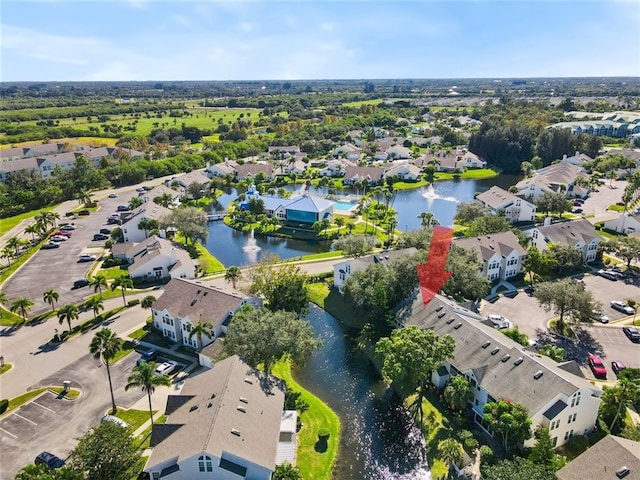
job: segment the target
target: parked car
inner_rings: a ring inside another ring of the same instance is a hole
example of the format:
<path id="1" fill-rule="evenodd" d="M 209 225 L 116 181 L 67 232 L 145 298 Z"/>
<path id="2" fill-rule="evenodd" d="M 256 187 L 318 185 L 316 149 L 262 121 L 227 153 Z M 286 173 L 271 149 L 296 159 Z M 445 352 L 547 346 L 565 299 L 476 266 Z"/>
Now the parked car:
<path id="1" fill-rule="evenodd" d="M 70 231 L 62 230 L 58 230 L 50 235 L 50 236 L 59 235 L 65 236 L 65 237 L 69 238 L 73 235 L 72 234 Z"/>
<path id="2" fill-rule="evenodd" d="M 111 422 L 121 426 L 122 427 L 126 429 L 130 428 L 129 424 L 123 420 L 113 415 L 106 414 L 108 415 L 104 415 L 101 419 L 101 422 Z"/>
<path id="3" fill-rule="evenodd" d="M 109 217 L 107 220 L 107 224 L 115 224 L 119 225 L 120 223 L 120 219 L 118 218 L 113 217 Z"/>
<path id="4" fill-rule="evenodd" d="M 151 362 L 157 360 L 159 356 L 159 351 L 155 349 L 150 349 L 143 353 L 139 359 L 137 360 L 136 364 L 139 365 L 146 362 Z"/>
<path id="5" fill-rule="evenodd" d="M 93 261 L 97 260 L 97 256 L 92 254 L 81 254 L 79 257 L 78 262 L 84 262 Z"/>
<path id="6" fill-rule="evenodd" d="M 624 313 L 628 315 L 633 315 L 635 312 L 635 310 L 625 302 L 615 300 L 610 302 L 610 307 L 620 312 Z"/>
<path id="7" fill-rule="evenodd" d="M 573 208 L 572 212 L 575 213 L 583 213 L 583 209 L 581 208 Z"/>
<path id="8" fill-rule="evenodd" d="M 67 231 L 71 230 L 75 230 L 76 228 L 75 224 L 71 223 L 67 224 L 65 224 L 60 226 L 60 230 Z"/>
<path id="9" fill-rule="evenodd" d="M 57 242 L 62 242 L 68 240 L 68 237 L 63 235 L 54 235 L 50 237 L 50 241 Z"/>
<path id="10" fill-rule="evenodd" d="M 611 363 L 611 367 L 614 373 L 617 376 L 619 372 L 627 368 L 625 364 L 623 362 L 619 361 L 612 361 Z"/>
<path id="11" fill-rule="evenodd" d="M 588 363 L 590 367 L 596 378 L 606 379 L 607 375 L 607 372 L 602 360 L 599 356 L 592 354 L 588 354 Z"/>
<path id="12" fill-rule="evenodd" d="M 597 272 L 598 275 L 602 277 L 613 281 L 617 281 L 618 279 L 618 275 L 614 272 L 611 271 L 607 269 L 607 270 L 602 269 Z"/>
<path id="13" fill-rule="evenodd" d="M 524 292 L 531 296 L 535 292 L 535 288 L 533 285 L 529 285 L 523 288 Z"/>
<path id="14" fill-rule="evenodd" d="M 56 242 L 51 241 L 42 245 L 41 249 L 53 249 L 58 248 L 60 247 L 60 243 L 56 243 Z"/>
<path id="15" fill-rule="evenodd" d="M 109 235 L 101 233 L 94 234 L 93 241 L 107 240 L 109 239 Z"/>
<path id="16" fill-rule="evenodd" d="M 640 333 L 637 328 L 633 327 L 626 326 L 622 328 L 623 332 L 632 342 L 636 343 L 640 343 Z"/>
<path id="17" fill-rule="evenodd" d="M 168 361 L 161 363 L 156 369 L 156 373 L 168 375 L 175 371 L 178 365 L 177 362 L 173 361 Z"/>
<path id="18" fill-rule="evenodd" d="M 89 285 L 90 282 L 86 279 L 77 279 L 79 280 L 75 280 L 73 284 L 73 289 L 76 289 L 84 287 Z"/>
<path id="19" fill-rule="evenodd" d="M 491 321 L 491 322 L 495 328 L 502 329 L 510 328 L 512 323 L 503 316 L 499 315 L 488 315 L 487 320 Z"/>
<path id="20" fill-rule="evenodd" d="M 35 458 L 34 463 L 37 465 L 45 465 L 51 469 L 61 468 L 65 465 L 65 461 L 57 456 L 49 452 L 43 451 Z"/>
<path id="21" fill-rule="evenodd" d="M 149 191 L 153 188 L 149 186 L 147 186 L 146 185 L 141 188 L 145 191 Z"/>
<path id="22" fill-rule="evenodd" d="M 109 194 L 109 196 L 107 197 L 112 198 L 118 198 L 118 194 L 114 192 L 114 193 Z"/>
<path id="23" fill-rule="evenodd" d="M 118 205 L 117 208 L 117 212 L 121 212 L 130 211 L 130 209 L 128 205 Z"/>
<path id="24" fill-rule="evenodd" d="M 107 228 L 104 228 L 100 229 L 99 233 L 107 235 L 110 235 L 111 233 L 111 229 Z"/>
<path id="25" fill-rule="evenodd" d="M 602 312 L 597 310 L 593 310 L 592 312 L 593 314 L 593 318 L 601 323 L 605 324 L 609 322 L 609 318 Z"/>
<path id="26" fill-rule="evenodd" d="M 81 216 L 86 216 L 90 215 L 90 211 L 87 209 L 83 209 L 85 210 L 80 210 L 77 214 Z"/>

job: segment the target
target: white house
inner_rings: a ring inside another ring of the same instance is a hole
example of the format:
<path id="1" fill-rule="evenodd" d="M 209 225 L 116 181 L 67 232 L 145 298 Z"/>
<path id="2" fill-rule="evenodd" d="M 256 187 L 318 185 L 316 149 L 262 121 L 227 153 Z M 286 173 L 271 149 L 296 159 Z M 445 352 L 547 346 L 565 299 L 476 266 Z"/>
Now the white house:
<path id="1" fill-rule="evenodd" d="M 361 150 L 357 147 L 349 143 L 341 146 L 335 149 L 332 153 L 334 157 L 339 158 L 337 157 L 345 158 L 349 160 L 355 161 L 359 160 L 361 154 Z"/>
<path id="2" fill-rule="evenodd" d="M 394 162 L 390 164 L 390 168 L 384 173 L 384 178 L 396 178 L 402 180 L 412 181 L 416 181 L 421 178 L 422 173 L 420 168 L 415 165 L 405 162 L 400 163 L 398 162 Z"/>
<path id="3" fill-rule="evenodd" d="M 532 426 L 543 425 L 549 427 L 554 447 L 564 445 L 573 437 L 588 434 L 595 429 L 602 390 L 586 380 L 575 362 L 557 363 L 551 359 L 529 350 L 507 337 L 498 330 L 484 323 L 482 317 L 439 295 L 425 305 L 422 296 L 418 291 L 413 302 L 408 302 L 399 311 L 395 321 L 399 327 L 416 325 L 422 329 L 430 329 L 439 335 L 451 335 L 455 341 L 454 355 L 432 372 L 431 383 L 443 389 L 453 376 L 462 375 L 470 382 L 472 395 L 470 402 L 475 423 L 489 434 L 494 435 L 483 419 L 484 404 L 504 399 L 518 403 L 524 407 L 532 421 Z M 530 446 L 536 441 L 532 437 L 524 446 Z"/>
<path id="4" fill-rule="evenodd" d="M 236 180 L 240 181 L 246 178 L 253 178 L 260 173 L 264 174 L 266 180 L 269 181 L 273 179 L 273 167 L 271 164 L 263 163 L 245 163 L 237 166 L 235 170 L 236 176 Z"/>
<path id="5" fill-rule="evenodd" d="M 408 159 L 412 157 L 412 152 L 410 148 L 405 147 L 401 145 L 395 145 L 388 148 L 385 153 L 387 154 L 388 158 L 395 159 L 393 160 L 400 159 Z"/>
<path id="6" fill-rule="evenodd" d="M 479 156 L 471 152 L 467 151 L 463 151 L 458 157 L 456 166 L 460 169 L 470 169 L 485 168 L 487 164 L 486 161 L 482 160 Z"/>
<path id="7" fill-rule="evenodd" d="M 522 273 L 523 269 L 523 263 L 526 256 L 526 250 L 519 244 L 518 239 L 512 231 L 467 238 L 454 239 L 451 243 L 467 250 L 473 249 L 477 252 L 478 258 L 483 264 L 482 274 L 487 277 L 490 281 L 508 279 Z"/>
<path id="8" fill-rule="evenodd" d="M 587 179 L 588 176 L 583 169 L 570 163 L 563 162 L 559 162 L 537 170 L 532 177 L 527 178 L 517 183 L 518 195 L 523 197 L 536 199 L 542 194 L 546 192 L 562 192 L 571 197 L 584 197 L 588 192 L 587 188 L 576 185 L 576 179 L 581 178 Z"/>
<path id="9" fill-rule="evenodd" d="M 357 182 L 364 180 L 370 185 L 377 185 L 383 182 L 386 169 L 375 167 L 360 167 L 354 166 L 345 168 L 345 174 L 343 180 L 343 184 L 347 185 L 351 185 Z"/>
<path id="10" fill-rule="evenodd" d="M 168 209 L 152 202 L 146 202 L 134 210 L 129 212 L 123 212 L 121 215 L 122 223 L 121 228 L 124 242 L 142 242 L 147 236 L 147 232 L 143 229 L 139 227 L 142 220 L 155 220 L 159 221 L 172 212 Z M 161 237 L 166 237 L 166 232 L 163 230 L 159 231 Z"/>
<path id="11" fill-rule="evenodd" d="M 140 193 L 139 197 L 145 202 L 152 202 L 154 199 L 163 195 L 166 195 L 171 198 L 169 203 L 169 207 L 180 206 L 180 199 L 183 195 L 181 191 L 175 190 L 165 185 L 157 185 L 150 190 Z"/>
<path id="12" fill-rule="evenodd" d="M 212 164 L 207 164 L 205 171 L 208 177 L 224 177 L 228 175 L 235 176 L 235 170 L 238 165 L 235 161 L 230 160 L 226 159 L 224 162 L 211 165 Z"/>
<path id="13" fill-rule="evenodd" d="M 255 297 L 244 296 L 236 292 L 227 292 L 217 288 L 206 286 L 196 281 L 177 278 L 173 278 L 165 287 L 163 293 L 154 303 L 152 307 L 152 317 L 155 328 L 162 332 L 163 336 L 175 342 L 192 348 L 199 349 L 211 343 L 226 331 L 235 313 L 244 305 L 252 305 L 259 308 L 262 304 L 262 300 Z M 210 323 L 211 327 L 211 337 L 204 336 L 200 340 L 196 335 L 189 339 L 189 334 L 195 325 L 200 322 Z"/>
<path id="14" fill-rule="evenodd" d="M 547 249 L 550 244 L 557 244 L 566 245 L 576 249 L 582 253 L 584 262 L 588 263 L 592 262 L 596 259 L 598 246 L 603 239 L 597 232 L 594 227 L 587 219 L 576 221 L 557 223 L 544 226 L 540 226 L 524 232 L 525 235 L 531 237 L 538 250 L 543 251 Z"/>
<path id="15" fill-rule="evenodd" d="M 593 160 L 591 157 L 583 153 L 576 151 L 574 155 L 568 157 L 565 153 L 560 161 L 564 163 L 569 163 L 578 167 L 582 167 L 585 162 L 589 162 Z"/>
<path id="16" fill-rule="evenodd" d="M 277 379 L 250 367 L 237 356 L 232 356 L 215 364 L 213 368 L 188 377 L 178 395 L 168 395 L 165 408 L 166 422 L 154 424 L 151 436 L 151 452 L 144 469 L 151 479 L 187 480 L 200 479 L 233 479 L 270 480 L 276 465 L 283 417 L 284 395 L 284 385 Z"/>
<path id="17" fill-rule="evenodd" d="M 625 234 L 630 234 L 640 232 L 640 214 L 623 213 L 616 218 L 604 222 L 604 228 Z"/>
<path id="18" fill-rule="evenodd" d="M 131 278 L 142 278 L 146 280 L 158 280 L 166 278 L 186 278 L 191 279 L 195 278 L 195 265 L 188 252 L 178 245 L 168 240 L 153 235 L 139 243 L 119 243 L 112 245 L 112 252 L 113 256 L 124 260 L 129 264 L 128 271 Z"/>
<path id="19" fill-rule="evenodd" d="M 348 278 L 356 272 L 364 270 L 372 264 L 381 264 L 388 265 L 398 258 L 416 254 L 418 250 L 412 247 L 405 249 L 388 251 L 357 258 L 350 258 L 334 265 L 334 287 L 341 291 Z"/>
<path id="20" fill-rule="evenodd" d="M 324 176 L 331 177 L 340 177 L 344 175 L 346 167 L 342 160 L 329 160 L 325 166 L 319 170 L 319 176 L 324 177 Z"/>
<path id="21" fill-rule="evenodd" d="M 305 173 L 307 167 L 306 163 L 300 160 L 295 160 L 292 162 L 284 161 L 278 166 L 274 169 L 273 174 L 277 176 L 296 174 L 296 175 L 300 175 Z"/>
<path id="22" fill-rule="evenodd" d="M 477 196 L 476 200 L 481 203 L 493 214 L 504 213 L 506 219 L 511 223 L 533 221 L 535 217 L 536 209 L 536 205 L 521 198 L 497 186 L 494 186 Z"/>

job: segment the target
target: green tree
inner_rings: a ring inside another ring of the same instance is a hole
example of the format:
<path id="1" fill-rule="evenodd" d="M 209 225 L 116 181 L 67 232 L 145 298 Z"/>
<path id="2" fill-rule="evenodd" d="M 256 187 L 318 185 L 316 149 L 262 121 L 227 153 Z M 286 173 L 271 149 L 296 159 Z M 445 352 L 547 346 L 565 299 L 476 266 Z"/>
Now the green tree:
<path id="1" fill-rule="evenodd" d="M 97 319 L 98 314 L 104 309 L 104 303 L 101 297 L 97 296 L 93 296 L 95 297 L 91 297 L 85 301 L 84 306 L 87 310 L 93 310 L 94 315 L 94 319 Z"/>
<path id="2" fill-rule="evenodd" d="M 449 382 L 444 391 L 444 399 L 452 410 L 463 411 L 472 397 L 470 383 L 463 375 L 455 375 Z"/>
<path id="3" fill-rule="evenodd" d="M 172 210 L 170 214 L 160 220 L 160 224 L 161 228 L 174 227 L 178 229 L 184 236 L 187 244 L 194 243 L 199 240 L 206 241 L 208 234 L 208 218 L 206 212 L 194 207 L 186 207 Z"/>
<path id="4" fill-rule="evenodd" d="M 437 448 L 440 459 L 448 465 L 450 470 L 453 470 L 453 465 L 461 459 L 463 455 L 463 448 L 461 444 L 456 440 L 452 438 L 447 438 L 438 442 Z"/>
<path id="5" fill-rule="evenodd" d="M 139 197 L 132 197 L 129 202 L 128 206 L 130 210 L 134 210 L 139 207 L 144 203 L 143 200 Z"/>
<path id="6" fill-rule="evenodd" d="M 149 232 L 155 231 L 159 230 L 160 226 L 158 220 L 154 219 L 148 219 L 142 218 L 138 224 L 138 228 L 144 230 L 145 238 L 149 236 Z"/>
<path id="7" fill-rule="evenodd" d="M 136 439 L 132 436 L 129 430 L 113 422 L 102 422 L 78 439 L 78 443 L 68 458 L 68 464 L 70 469 L 83 475 L 92 480 L 129 480 L 137 475 L 136 467 L 140 457 Z"/>
<path id="8" fill-rule="evenodd" d="M 6 248 L 9 248 L 13 250 L 14 256 L 15 258 L 19 257 L 19 251 L 20 247 L 24 244 L 22 240 L 21 240 L 17 237 L 13 237 L 9 238 L 5 244 Z"/>
<path id="9" fill-rule="evenodd" d="M 503 330 L 500 330 L 503 334 L 523 346 L 529 346 L 529 337 L 524 333 L 520 331 L 517 325 L 512 328 Z"/>
<path id="10" fill-rule="evenodd" d="M 30 464 L 21 469 L 21 471 L 16 475 L 15 480 L 84 480 L 85 477 L 81 474 L 73 471 L 66 467 L 51 470 L 47 465 L 39 464 L 41 465 Z"/>
<path id="11" fill-rule="evenodd" d="M 565 317 L 567 316 L 577 322 L 583 321 L 587 322 L 591 319 L 592 312 L 596 306 L 591 292 L 585 289 L 583 285 L 570 279 L 564 279 L 557 281 L 540 283 L 536 288 L 534 294 L 540 305 L 547 311 L 553 310 L 555 314 L 559 316 L 559 323 L 558 328 L 562 331 L 564 328 Z"/>
<path id="12" fill-rule="evenodd" d="M 117 407 L 113 391 L 112 379 L 110 373 L 110 362 L 120 350 L 122 346 L 122 340 L 112 331 L 108 328 L 105 327 L 95 334 L 90 344 L 89 349 L 91 354 L 105 365 L 108 378 L 112 407 L 111 413 L 113 414 L 117 411 Z"/>
<path id="13" fill-rule="evenodd" d="M 293 466 L 287 462 L 284 463 L 277 465 L 272 476 L 272 480 L 302 480 L 303 477 L 301 475 L 298 466 Z"/>
<path id="14" fill-rule="evenodd" d="M 417 217 L 421 219 L 421 225 L 424 227 L 432 227 L 438 225 L 439 225 L 439 221 L 435 218 L 435 215 L 431 212 L 420 212 Z"/>
<path id="15" fill-rule="evenodd" d="M 539 425 L 536 429 L 534 435 L 536 441 L 532 450 L 528 458 L 529 461 L 537 465 L 542 465 L 549 471 L 555 472 L 565 464 L 567 459 L 555 453 L 554 448 L 553 441 L 550 434 L 549 428 L 545 426 Z"/>
<path id="16" fill-rule="evenodd" d="M 469 227 L 465 233 L 465 236 L 470 237 L 508 231 L 511 229 L 511 225 L 504 215 L 505 214 L 485 214 L 474 219 L 469 225 Z"/>
<path id="17" fill-rule="evenodd" d="M 545 192 L 536 199 L 536 203 L 538 210 L 544 212 L 545 216 L 550 212 L 560 215 L 564 212 L 572 210 L 572 202 L 567 198 L 565 193 L 557 192 Z"/>
<path id="18" fill-rule="evenodd" d="M 544 276 L 550 271 L 549 258 L 539 251 L 536 247 L 532 246 L 527 251 L 527 255 L 523 263 L 523 267 L 529 278 L 530 285 L 535 285 L 535 280 L 539 277 Z"/>
<path id="19" fill-rule="evenodd" d="M 254 309 L 249 307 L 238 312 L 233 320 L 233 326 L 227 334 L 224 344 L 225 351 L 230 354 L 237 354 L 252 366 L 256 367 L 260 364 L 264 364 L 264 371 L 270 373 L 274 363 L 284 356 L 291 359 L 295 364 L 304 364 L 312 353 L 321 345 L 321 341 L 314 339 L 313 331 L 308 322 L 298 319 L 295 313 L 283 311 L 272 312 L 264 308 Z"/>
<path id="20" fill-rule="evenodd" d="M 583 259 L 582 252 L 568 245 L 556 244 L 550 244 L 548 252 L 544 253 L 548 265 L 559 277 L 581 269 L 583 265 Z"/>
<path id="21" fill-rule="evenodd" d="M 345 224 L 345 219 L 339 216 L 338 215 L 335 219 L 335 223 L 338 228 L 338 234 L 340 234 L 340 231 Z"/>
<path id="22" fill-rule="evenodd" d="M 525 408 L 517 403 L 500 400 L 496 402 L 489 402 L 484 405 L 484 420 L 492 430 L 501 437 L 504 449 L 508 452 L 514 447 L 522 444 L 531 437 L 531 421 Z"/>
<path id="23" fill-rule="evenodd" d="M 625 415 L 621 415 L 630 406 L 640 401 L 640 382 L 634 382 L 628 379 L 624 378 L 619 380 L 614 387 L 605 387 L 602 397 L 599 414 L 612 434 L 616 434 L 620 432 L 624 426 L 624 421 Z"/>
<path id="24" fill-rule="evenodd" d="M 487 210 L 481 203 L 473 201 L 475 202 L 463 202 L 459 203 L 456 210 L 456 214 L 454 218 L 455 222 L 462 225 L 468 225 L 472 223 L 475 219 L 483 216 L 487 214 Z"/>
<path id="25" fill-rule="evenodd" d="M 133 289 L 133 282 L 130 276 L 126 274 L 122 274 L 114 279 L 111 284 L 111 290 L 114 291 L 120 287 L 124 305 L 127 306 L 125 293 L 127 289 Z"/>
<path id="26" fill-rule="evenodd" d="M 13 301 L 10 307 L 10 312 L 14 313 L 19 311 L 23 320 L 26 321 L 27 313 L 29 311 L 33 308 L 35 302 L 25 297 L 19 297 Z"/>
<path id="27" fill-rule="evenodd" d="M 306 276 L 298 266 L 290 263 L 278 265 L 279 258 L 267 254 L 258 263 L 253 266 L 249 272 L 250 283 L 249 292 L 255 295 L 260 295 L 266 299 L 268 309 L 272 311 L 284 310 L 294 312 L 299 314 L 306 311 L 308 304 L 308 295 L 305 286 Z"/>
<path id="28" fill-rule="evenodd" d="M 203 337 L 212 338 L 213 334 L 213 327 L 211 323 L 199 321 L 193 327 L 189 333 L 188 337 L 190 341 L 195 335 L 198 342 L 198 348 L 203 348 Z"/>
<path id="29" fill-rule="evenodd" d="M 481 468 L 483 480 L 556 480 L 555 473 L 546 469 L 544 465 L 534 463 L 520 457 L 515 457 L 514 459 L 502 460 L 494 465 L 488 465 L 483 463 Z"/>
<path id="30" fill-rule="evenodd" d="M 446 268 L 452 275 L 444 286 L 442 291 L 447 295 L 449 295 L 458 300 L 462 300 L 466 299 L 475 300 L 479 299 L 485 296 L 490 288 L 489 280 L 481 273 L 483 266 L 478 258 L 477 252 L 472 249 L 464 249 L 452 244 L 447 261 Z"/>
<path id="31" fill-rule="evenodd" d="M 631 236 L 618 236 L 608 241 L 602 246 L 605 251 L 613 252 L 618 257 L 626 261 L 627 269 L 629 269 L 633 261 L 640 259 L 640 238 Z"/>
<path id="32" fill-rule="evenodd" d="M 362 256 L 363 256 L 372 251 L 375 245 L 375 237 L 360 235 L 349 235 L 333 241 L 332 246 L 332 250 L 341 251 L 344 255 L 356 258 Z"/>
<path id="33" fill-rule="evenodd" d="M 78 307 L 72 304 L 68 304 L 59 309 L 57 313 L 58 318 L 61 325 L 66 321 L 68 325 L 70 334 L 72 330 L 71 321 L 79 319 L 79 311 Z"/>
<path id="34" fill-rule="evenodd" d="M 242 278 L 242 273 L 241 269 L 237 266 L 231 266 L 226 270 L 224 278 L 226 282 L 231 282 L 234 289 L 236 289 L 237 282 Z"/>
<path id="35" fill-rule="evenodd" d="M 171 379 L 166 375 L 155 372 L 157 365 L 155 362 L 144 362 L 135 366 L 127 379 L 127 383 L 125 386 L 125 392 L 132 388 L 139 388 L 144 392 L 146 392 L 148 397 L 150 419 L 153 429 L 153 414 L 151 397 L 157 387 L 162 386 L 171 386 Z"/>
<path id="36" fill-rule="evenodd" d="M 546 344 L 539 348 L 537 352 L 542 355 L 544 355 L 550 358 L 559 363 L 565 361 L 566 353 L 565 349 L 550 344 Z"/>
<path id="37" fill-rule="evenodd" d="M 151 308 L 153 304 L 156 300 L 155 296 L 151 295 L 147 295 L 142 299 L 141 303 L 141 307 L 146 310 Z"/>
<path id="38" fill-rule="evenodd" d="M 455 340 L 450 336 L 439 336 L 432 330 L 422 330 L 415 325 L 394 330 L 390 337 L 381 338 L 376 344 L 375 352 L 382 363 L 381 373 L 386 382 L 395 385 L 398 390 L 410 395 L 417 391 L 418 395 L 410 408 L 417 421 L 421 426 L 423 419 L 422 401 L 426 393 L 426 382 L 431 372 L 447 358 L 452 356 L 455 348 Z"/>
<path id="39" fill-rule="evenodd" d="M 167 193 L 163 193 L 153 199 L 154 203 L 158 204 L 166 208 L 168 208 L 173 202 L 173 197 L 171 194 Z"/>
<path id="40" fill-rule="evenodd" d="M 104 288 L 108 288 L 108 285 L 107 280 L 105 275 L 101 274 L 97 274 L 91 279 L 90 284 L 90 285 L 94 287 L 94 292 L 98 292 L 100 296 L 101 299 L 102 297 L 102 289 Z"/>
<path id="41" fill-rule="evenodd" d="M 59 298 L 59 293 L 55 290 L 51 289 L 46 291 L 43 294 L 43 300 L 51 306 L 53 313 L 55 310 L 54 306 L 56 302 L 57 302 Z"/>

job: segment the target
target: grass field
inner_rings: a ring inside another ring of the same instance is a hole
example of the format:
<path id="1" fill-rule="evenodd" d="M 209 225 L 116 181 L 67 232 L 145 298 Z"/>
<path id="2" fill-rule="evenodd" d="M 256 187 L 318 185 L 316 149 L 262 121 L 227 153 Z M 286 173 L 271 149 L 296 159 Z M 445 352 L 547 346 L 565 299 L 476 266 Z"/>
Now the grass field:
<path id="1" fill-rule="evenodd" d="M 286 381 L 290 389 L 301 392 L 301 399 L 309 404 L 309 409 L 301 414 L 302 426 L 297 437 L 297 464 L 303 479 L 329 480 L 337 456 L 341 428 L 338 416 L 323 402 L 310 392 L 306 390 L 295 381 L 292 376 L 290 363 L 281 361 L 276 364 L 272 373 L 277 377 Z M 330 435 L 325 446 L 318 440 L 318 433 L 321 428 L 329 429 Z"/>
<path id="2" fill-rule="evenodd" d="M 18 215 L 6 218 L 0 219 L 0 235 L 3 235 L 24 220 L 29 220 L 43 211 L 49 211 L 53 210 L 57 206 L 51 206 L 40 209 L 28 212 Z"/>
<path id="3" fill-rule="evenodd" d="M 141 427 L 144 423 L 150 419 L 148 410 L 124 409 L 120 407 L 116 413 L 116 417 L 120 418 L 131 426 L 131 430 L 134 431 Z M 158 411 L 154 410 L 152 414 L 154 414 Z"/>
<path id="4" fill-rule="evenodd" d="M 52 142 L 57 143 L 86 144 L 94 146 L 113 146 L 117 143 L 117 138 L 93 137 L 78 137 L 76 138 L 65 138 L 53 140 Z M 0 150 L 16 147 L 39 145 L 46 143 L 41 140 L 36 141 L 29 141 L 0 145 Z"/>

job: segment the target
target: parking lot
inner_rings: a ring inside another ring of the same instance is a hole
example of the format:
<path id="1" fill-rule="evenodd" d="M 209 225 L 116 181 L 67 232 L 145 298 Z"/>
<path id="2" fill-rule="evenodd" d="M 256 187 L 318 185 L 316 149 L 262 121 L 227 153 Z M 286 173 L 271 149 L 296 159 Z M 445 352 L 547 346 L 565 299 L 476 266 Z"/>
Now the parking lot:
<path id="1" fill-rule="evenodd" d="M 43 301 L 43 292 L 51 289 L 56 290 L 59 294 L 58 306 L 74 303 L 79 303 L 94 291 L 89 287 L 72 290 L 74 280 L 84 278 L 95 262 L 78 262 L 79 256 L 84 253 L 95 254 L 99 257 L 104 251 L 104 241 L 92 241 L 93 236 L 102 228 L 106 226 L 106 221 L 109 215 L 116 211 L 117 206 L 128 202 L 137 192 L 120 193 L 118 198 L 104 198 L 99 201 L 99 210 L 87 216 L 82 216 L 72 220 L 61 217 L 59 223 L 72 222 L 77 226 L 68 240 L 61 242 L 60 248 L 40 250 L 12 276 L 2 286 L 9 299 L 20 297 L 27 297 L 35 303 L 31 313 L 38 315 L 51 307 Z"/>

